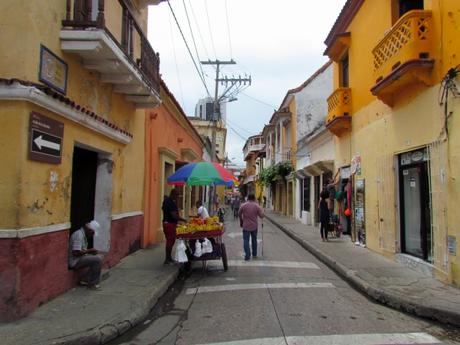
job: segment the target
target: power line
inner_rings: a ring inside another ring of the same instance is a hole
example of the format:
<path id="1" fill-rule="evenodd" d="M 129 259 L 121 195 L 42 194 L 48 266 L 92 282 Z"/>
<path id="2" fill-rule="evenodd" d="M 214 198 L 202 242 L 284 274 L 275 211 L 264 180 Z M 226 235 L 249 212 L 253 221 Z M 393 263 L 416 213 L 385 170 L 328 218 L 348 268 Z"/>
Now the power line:
<path id="1" fill-rule="evenodd" d="M 270 104 L 258 99 L 247 94 L 243 92 L 241 92 L 241 94 L 251 99 L 269 107 L 273 110 L 276 110 L 276 106 L 274 106 Z"/>
<path id="2" fill-rule="evenodd" d="M 210 35 L 212 45 L 214 54 L 216 59 L 217 59 L 216 49 L 215 48 L 212 32 L 210 21 L 209 13 L 208 11 L 207 0 L 204 0 L 206 12 L 207 16 L 208 28 Z"/>
<path id="3" fill-rule="evenodd" d="M 180 76 L 177 60 L 176 50 L 174 40 L 173 27 L 172 29 L 171 17 L 168 17 L 169 25 L 170 29 L 171 41 L 173 50 L 173 54 L 175 63 L 177 80 L 178 82 L 181 100 L 182 103 L 184 103 L 183 91 Z"/>
<path id="4" fill-rule="evenodd" d="M 229 20 L 228 11 L 227 0 L 225 0 L 225 9 L 226 17 L 227 27 L 228 37 L 230 52 L 230 58 L 233 58 L 232 47 L 230 31 L 230 27 Z"/>
<path id="5" fill-rule="evenodd" d="M 239 137 L 243 140 L 245 141 L 248 139 L 242 135 L 231 126 L 229 125 L 227 126 Z"/>
<path id="6" fill-rule="evenodd" d="M 233 123 L 227 119 L 226 122 L 227 123 L 238 128 L 243 131 L 249 134 L 250 136 L 254 135 L 253 132 L 248 131 L 248 130 L 241 127 L 234 123 Z"/>
<path id="7" fill-rule="evenodd" d="M 189 0 L 189 7 L 192 13 L 193 18 L 198 31 L 201 42 L 201 44 L 205 52 L 207 58 L 209 61 L 209 54 L 204 43 L 203 37 L 201 32 L 200 27 L 191 3 L 191 0 Z"/>
<path id="8" fill-rule="evenodd" d="M 197 48 L 195 39 L 192 28 L 186 5 L 185 2 L 185 0 L 183 0 L 183 3 L 184 9 L 188 23 L 190 31 L 190 32 L 194 46 L 197 60 L 200 61 L 200 59 Z M 204 76 L 204 73 L 201 64 L 199 65 L 200 67 L 201 75 Z"/>
<path id="9" fill-rule="evenodd" d="M 205 88 L 208 95 L 209 97 L 210 95 L 210 94 L 204 79 L 200 72 L 200 71 L 197 65 L 186 40 L 178 21 L 176 16 L 173 10 L 169 0 L 167 2 L 169 6 L 171 12 L 175 20 L 177 26 L 180 32 L 187 49 L 194 65 L 197 72 Z"/>

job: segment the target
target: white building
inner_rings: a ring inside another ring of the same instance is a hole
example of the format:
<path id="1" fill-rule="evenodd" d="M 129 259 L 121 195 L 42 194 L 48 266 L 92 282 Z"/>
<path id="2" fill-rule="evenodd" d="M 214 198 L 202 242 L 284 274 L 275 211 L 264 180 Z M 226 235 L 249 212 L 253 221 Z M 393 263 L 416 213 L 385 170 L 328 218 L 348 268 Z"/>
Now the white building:
<path id="1" fill-rule="evenodd" d="M 199 100 L 196 105 L 195 110 L 195 117 L 199 118 L 206 121 L 212 121 L 213 119 L 214 105 L 214 98 L 210 97 L 206 97 Z M 226 123 L 226 103 L 221 101 L 220 106 L 220 112 L 223 123 Z"/>
<path id="2" fill-rule="evenodd" d="M 333 91 L 333 65 L 329 62 L 324 65 L 297 89 L 294 95 L 297 109 L 297 126 L 296 131 L 297 145 L 295 174 L 297 181 L 295 191 L 295 217 L 306 224 L 316 224 L 318 220 L 317 208 L 320 192 L 327 179 L 333 177 L 334 152 L 333 135 L 325 128 L 325 121 L 328 111 L 327 99 Z"/>

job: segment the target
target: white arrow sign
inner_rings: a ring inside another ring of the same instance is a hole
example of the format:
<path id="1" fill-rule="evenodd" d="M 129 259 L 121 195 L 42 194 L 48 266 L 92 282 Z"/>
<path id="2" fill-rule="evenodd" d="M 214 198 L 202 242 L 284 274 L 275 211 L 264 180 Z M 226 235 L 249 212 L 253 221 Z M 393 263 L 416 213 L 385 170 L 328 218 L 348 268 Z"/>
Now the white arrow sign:
<path id="1" fill-rule="evenodd" d="M 60 144 L 48 141 L 43 139 L 41 135 L 35 139 L 34 142 L 38 147 L 41 151 L 43 145 L 43 147 L 44 147 L 58 151 L 60 150 Z"/>

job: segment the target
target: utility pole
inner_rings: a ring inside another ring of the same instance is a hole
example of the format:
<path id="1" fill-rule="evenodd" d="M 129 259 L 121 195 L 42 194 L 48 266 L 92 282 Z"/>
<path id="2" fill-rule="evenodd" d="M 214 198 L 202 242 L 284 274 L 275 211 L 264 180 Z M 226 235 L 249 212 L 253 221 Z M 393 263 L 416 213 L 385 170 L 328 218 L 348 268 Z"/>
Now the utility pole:
<path id="1" fill-rule="evenodd" d="M 217 123 L 220 119 L 220 102 L 226 95 L 234 86 L 248 83 L 251 84 L 251 78 L 240 78 L 242 77 L 234 78 L 220 78 L 220 65 L 233 65 L 237 63 L 232 59 L 228 61 L 222 61 L 215 59 L 217 60 L 199 61 L 204 65 L 216 65 L 215 92 L 213 103 L 212 129 L 211 146 L 211 158 L 212 162 L 217 161 L 216 148 L 216 139 Z M 209 211 L 214 214 L 212 206 L 213 202 L 215 198 L 215 189 L 212 185 L 209 191 Z M 225 83 L 225 89 L 222 95 L 219 97 L 218 93 L 219 91 L 219 82 Z"/>

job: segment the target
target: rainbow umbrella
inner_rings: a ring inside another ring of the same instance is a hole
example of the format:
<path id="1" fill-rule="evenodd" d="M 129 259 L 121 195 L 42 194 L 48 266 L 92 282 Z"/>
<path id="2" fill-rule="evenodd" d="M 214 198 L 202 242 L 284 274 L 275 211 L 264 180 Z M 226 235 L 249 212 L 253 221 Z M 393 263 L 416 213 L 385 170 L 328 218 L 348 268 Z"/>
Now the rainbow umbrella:
<path id="1" fill-rule="evenodd" d="M 167 178 L 168 184 L 179 186 L 185 185 L 185 184 L 193 186 L 202 185 L 219 185 L 232 186 L 238 182 L 234 175 L 217 163 L 205 162 L 198 162 L 196 163 L 189 163 L 181 167 L 173 174 Z"/>

